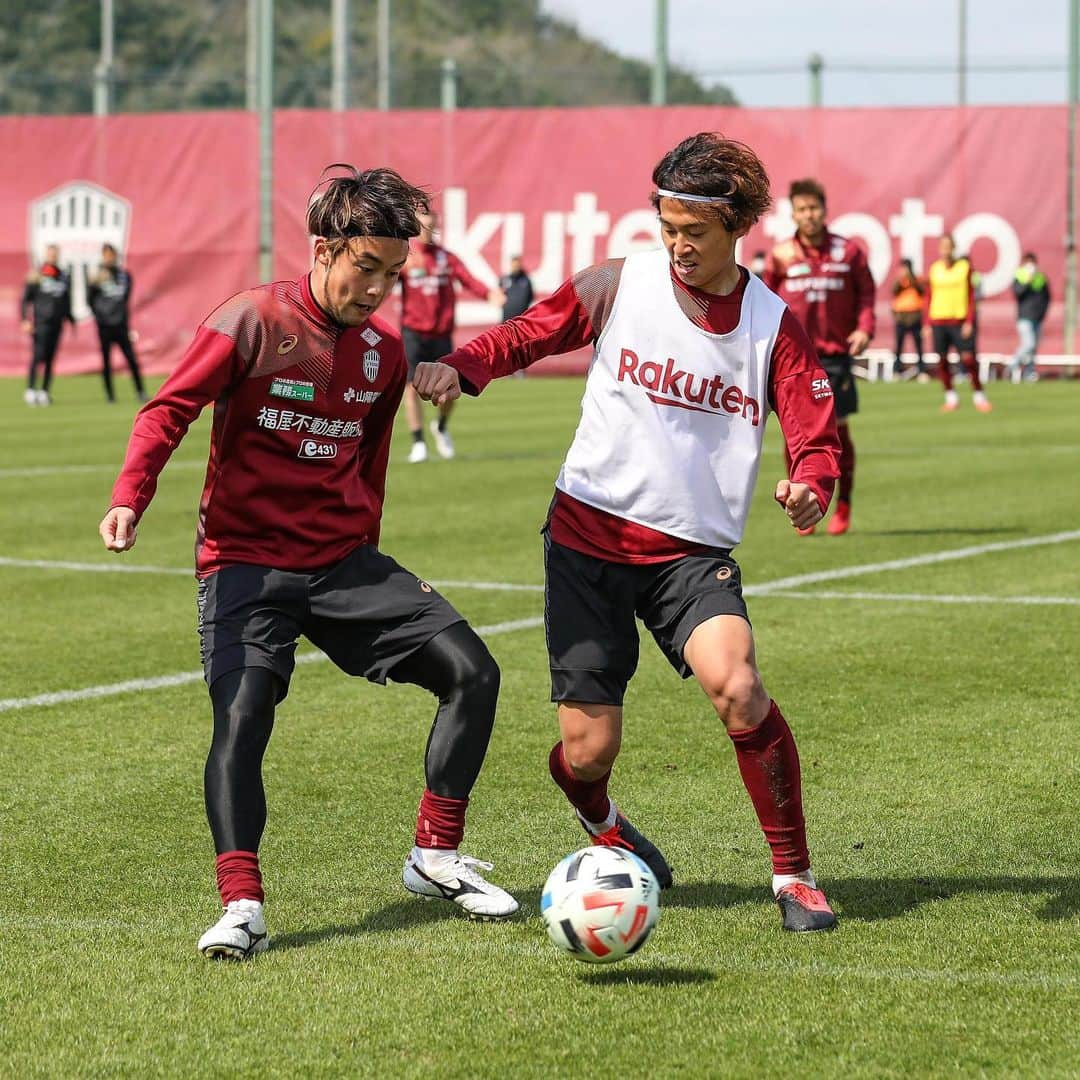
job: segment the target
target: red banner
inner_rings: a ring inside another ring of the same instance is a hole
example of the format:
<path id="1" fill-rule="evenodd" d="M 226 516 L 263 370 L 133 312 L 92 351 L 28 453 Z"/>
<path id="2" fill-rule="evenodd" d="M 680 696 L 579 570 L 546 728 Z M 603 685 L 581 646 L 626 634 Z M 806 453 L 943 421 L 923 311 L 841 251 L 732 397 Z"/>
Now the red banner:
<path id="1" fill-rule="evenodd" d="M 1036 251 L 1056 293 L 1041 348 L 1060 353 L 1064 258 L 1066 111 L 1064 107 L 937 109 L 766 110 L 629 108 L 326 113 L 284 110 L 276 116 L 274 140 L 274 276 L 298 276 L 308 264 L 310 248 L 303 222 L 306 203 L 324 165 L 341 160 L 363 167 L 388 164 L 438 195 L 444 241 L 478 277 L 493 283 L 512 255 L 522 254 L 540 295 L 553 290 L 567 275 L 593 262 L 658 244 L 655 217 L 648 204 L 651 170 L 664 151 L 695 130 L 720 130 L 753 146 L 769 168 L 778 205 L 741 244 L 741 262 L 791 233 L 785 191 L 792 178 L 816 175 L 828 188 L 830 227 L 864 241 L 879 288 L 879 330 L 874 344 L 889 346 L 888 288 L 898 257 L 908 256 L 923 270 L 936 256 L 938 236 L 950 230 L 981 274 L 980 349 L 1010 353 L 1015 343 L 1011 280 L 1024 250 Z M 100 364 L 83 285 L 105 240 L 119 246 L 134 277 L 132 320 L 141 356 L 150 371 L 168 370 L 207 311 L 230 294 L 257 282 L 258 204 L 257 118 L 245 113 L 130 115 L 124 117 L 0 118 L 0 372 L 21 372 L 26 368 L 29 344 L 18 328 L 18 306 L 26 273 L 50 241 L 61 246 L 61 262 L 72 269 L 78 330 L 61 342 L 57 372 L 95 369 Z M 458 314 L 465 337 L 495 314 L 481 302 L 463 301 Z"/>

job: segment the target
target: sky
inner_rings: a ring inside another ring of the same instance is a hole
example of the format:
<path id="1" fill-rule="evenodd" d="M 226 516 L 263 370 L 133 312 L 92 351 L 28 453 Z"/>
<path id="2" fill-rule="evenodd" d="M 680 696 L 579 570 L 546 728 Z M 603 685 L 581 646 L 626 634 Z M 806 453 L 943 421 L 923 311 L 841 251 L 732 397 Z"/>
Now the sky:
<path id="1" fill-rule="evenodd" d="M 750 3 L 725 0 L 668 0 L 669 61 L 690 70 L 706 81 L 728 84 L 743 105 L 769 107 L 805 105 L 810 100 L 806 58 L 815 51 L 824 58 L 823 105 L 954 105 L 958 97 L 957 57 L 959 0 L 754 0 Z M 1067 95 L 1068 0 L 967 0 L 967 101 L 971 104 L 1021 104 L 1062 102 Z M 655 0 L 541 0 L 544 11 L 577 25 L 582 32 L 624 55 L 652 59 Z M 1021 71 L 999 70 L 1011 66 L 1029 68 Z M 918 65 L 936 70 L 909 71 Z M 979 70 L 980 64 L 997 70 Z"/>

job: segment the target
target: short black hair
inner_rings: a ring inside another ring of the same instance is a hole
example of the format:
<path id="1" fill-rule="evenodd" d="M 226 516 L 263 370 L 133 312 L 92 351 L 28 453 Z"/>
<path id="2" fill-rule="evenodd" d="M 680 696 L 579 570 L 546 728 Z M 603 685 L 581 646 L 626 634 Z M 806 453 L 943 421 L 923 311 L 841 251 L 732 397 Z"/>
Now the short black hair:
<path id="1" fill-rule="evenodd" d="M 311 235 L 324 238 L 341 246 L 349 239 L 355 237 L 382 237 L 405 240 L 419 235 L 421 228 L 416 214 L 430 210 L 429 196 L 422 189 L 408 183 L 392 168 L 376 168 L 360 171 L 351 165 L 338 163 L 323 169 L 324 176 L 332 170 L 347 170 L 347 174 L 323 179 L 312 194 L 307 213 L 307 227 Z"/>

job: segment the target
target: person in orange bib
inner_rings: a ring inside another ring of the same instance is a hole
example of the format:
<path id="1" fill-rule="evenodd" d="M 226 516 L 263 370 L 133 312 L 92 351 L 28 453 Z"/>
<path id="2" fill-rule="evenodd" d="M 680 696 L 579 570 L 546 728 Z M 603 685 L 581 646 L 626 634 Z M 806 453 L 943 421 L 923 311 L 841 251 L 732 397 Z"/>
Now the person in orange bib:
<path id="1" fill-rule="evenodd" d="M 905 258 L 900 260 L 900 269 L 892 288 L 893 297 L 891 304 L 895 327 L 895 350 L 894 375 L 910 377 L 917 375 L 921 381 L 928 381 L 922 346 L 923 330 L 923 312 L 927 287 L 925 281 L 916 275 L 911 259 Z M 915 371 L 906 374 L 902 358 L 902 352 L 906 340 L 910 335 L 916 353 L 917 365 Z"/>

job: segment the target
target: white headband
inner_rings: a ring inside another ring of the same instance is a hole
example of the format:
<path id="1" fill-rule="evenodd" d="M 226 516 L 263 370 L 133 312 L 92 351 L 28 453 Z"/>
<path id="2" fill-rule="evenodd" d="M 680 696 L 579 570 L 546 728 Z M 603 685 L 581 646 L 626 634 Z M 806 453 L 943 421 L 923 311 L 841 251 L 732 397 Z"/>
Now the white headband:
<path id="1" fill-rule="evenodd" d="M 657 192 L 658 196 L 676 199 L 680 201 L 707 203 L 721 203 L 730 206 L 733 202 L 732 198 L 725 196 L 710 196 L 686 193 L 657 188 Z"/>

